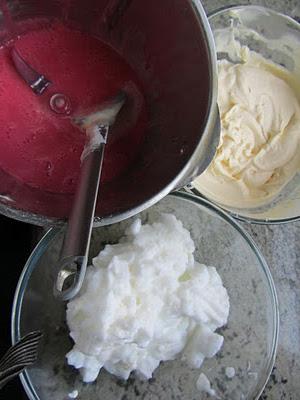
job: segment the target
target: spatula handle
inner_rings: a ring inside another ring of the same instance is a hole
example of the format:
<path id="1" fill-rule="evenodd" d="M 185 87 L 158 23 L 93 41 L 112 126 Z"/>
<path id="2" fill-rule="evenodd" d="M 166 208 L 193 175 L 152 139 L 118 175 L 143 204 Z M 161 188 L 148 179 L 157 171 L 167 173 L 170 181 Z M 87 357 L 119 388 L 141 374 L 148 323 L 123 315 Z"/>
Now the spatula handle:
<path id="1" fill-rule="evenodd" d="M 82 162 L 79 182 L 75 196 L 74 202 L 69 220 L 59 263 L 59 271 L 54 289 L 55 296 L 64 300 L 69 300 L 75 296 L 79 291 L 82 285 L 86 271 L 91 235 L 93 224 L 103 161 L 105 145 L 109 127 L 105 125 L 104 141 L 95 149 L 86 156 Z M 67 286 L 67 280 L 70 282 Z"/>

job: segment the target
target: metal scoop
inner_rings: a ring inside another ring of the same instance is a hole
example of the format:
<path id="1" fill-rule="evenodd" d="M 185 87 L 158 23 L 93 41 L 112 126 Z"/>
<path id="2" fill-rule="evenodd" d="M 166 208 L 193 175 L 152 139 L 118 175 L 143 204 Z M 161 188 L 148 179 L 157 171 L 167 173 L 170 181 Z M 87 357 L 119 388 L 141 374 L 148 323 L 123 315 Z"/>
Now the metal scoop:
<path id="1" fill-rule="evenodd" d="M 72 116 L 72 105 L 70 99 L 64 94 L 49 80 L 42 74 L 35 70 L 25 61 L 14 47 L 11 52 L 12 60 L 17 71 L 22 78 L 33 91 L 37 95 L 41 97 L 41 101 L 46 101 L 51 110 L 56 113 L 69 118 L 72 123 L 87 134 L 87 142 L 81 157 L 81 172 L 68 225 L 58 266 L 59 271 L 54 288 L 54 295 L 62 300 L 70 300 L 78 293 L 82 285 L 86 271 L 90 241 L 101 174 L 105 145 L 107 141 L 109 129 L 113 124 L 126 99 L 125 93 L 121 92 L 97 109 L 85 115 Z M 48 87 L 52 87 L 49 93 Z"/>
<path id="2" fill-rule="evenodd" d="M 73 118 L 73 123 L 86 132 L 88 137 L 88 141 L 83 152 L 81 157 L 82 161 L 80 177 L 66 233 L 59 263 L 59 271 L 54 289 L 55 296 L 63 300 L 70 300 L 78 293 L 82 285 L 86 271 L 90 241 L 94 217 L 105 146 L 107 139 L 109 128 L 114 122 L 125 101 L 125 94 L 122 92 L 113 99 L 105 104 L 103 108 L 86 116 L 80 116 Z"/>

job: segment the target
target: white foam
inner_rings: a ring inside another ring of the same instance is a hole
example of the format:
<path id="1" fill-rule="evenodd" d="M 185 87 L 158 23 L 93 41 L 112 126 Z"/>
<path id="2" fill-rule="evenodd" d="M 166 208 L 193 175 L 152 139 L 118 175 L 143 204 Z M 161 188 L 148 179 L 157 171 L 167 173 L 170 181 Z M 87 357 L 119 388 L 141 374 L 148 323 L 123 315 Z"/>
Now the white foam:
<path id="1" fill-rule="evenodd" d="M 118 244 L 106 246 L 93 261 L 93 266 L 89 266 L 83 287 L 79 295 L 67 304 L 67 319 L 71 336 L 75 343 L 74 348 L 67 355 L 68 363 L 81 370 L 84 382 L 94 381 L 102 368 L 123 379 L 127 379 L 133 370 L 143 379 L 150 379 L 154 370 L 159 366 L 160 362 L 177 358 L 183 359 L 192 367 L 199 368 L 205 358 L 214 356 L 220 349 L 223 343 L 223 337 L 213 331 L 227 323 L 229 309 L 229 301 L 227 292 L 216 269 L 197 263 L 193 255 L 195 247 L 190 234 L 172 214 L 162 214 L 156 223 L 142 225 L 140 220 L 135 220 Z"/>

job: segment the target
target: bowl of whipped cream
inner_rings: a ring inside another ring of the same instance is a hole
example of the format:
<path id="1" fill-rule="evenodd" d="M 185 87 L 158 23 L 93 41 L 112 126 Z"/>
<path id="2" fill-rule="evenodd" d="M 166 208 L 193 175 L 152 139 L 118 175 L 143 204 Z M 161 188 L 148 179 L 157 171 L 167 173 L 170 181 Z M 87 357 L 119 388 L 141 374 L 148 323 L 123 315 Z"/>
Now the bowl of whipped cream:
<path id="1" fill-rule="evenodd" d="M 116 224 L 93 229 L 89 265 L 83 286 L 79 294 L 66 304 L 53 297 L 53 287 L 57 272 L 57 264 L 63 239 L 63 229 L 53 228 L 44 236 L 31 255 L 23 271 L 16 291 L 12 316 L 12 341 L 16 341 L 28 332 L 38 329 L 44 333 L 37 363 L 22 374 L 21 379 L 29 399 L 133 400 L 137 399 L 154 400 L 208 398 L 237 400 L 258 399 L 272 370 L 276 353 L 279 320 L 277 296 L 268 266 L 251 238 L 229 215 L 207 201 L 190 193 L 178 192 L 169 195 L 155 205 L 134 217 Z"/>
<path id="2" fill-rule="evenodd" d="M 218 61 L 218 101 L 221 123 L 221 132 L 220 141 L 214 159 L 206 170 L 192 182 L 189 187 L 195 194 L 200 194 L 230 212 L 237 218 L 258 223 L 279 223 L 293 221 L 300 217 L 300 25 L 293 19 L 266 8 L 254 6 L 238 6 L 221 10 L 213 15 L 209 19 L 214 35 Z"/>

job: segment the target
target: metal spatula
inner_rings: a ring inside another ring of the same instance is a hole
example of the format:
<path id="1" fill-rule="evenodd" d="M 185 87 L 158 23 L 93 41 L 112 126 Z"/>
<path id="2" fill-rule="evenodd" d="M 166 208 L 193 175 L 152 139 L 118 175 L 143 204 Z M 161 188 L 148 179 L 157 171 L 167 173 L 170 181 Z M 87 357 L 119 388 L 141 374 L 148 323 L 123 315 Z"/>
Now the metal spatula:
<path id="1" fill-rule="evenodd" d="M 101 173 L 105 146 L 109 130 L 113 124 L 126 99 L 125 93 L 121 92 L 93 111 L 84 115 L 74 116 L 71 99 L 63 93 L 44 75 L 35 70 L 23 58 L 14 47 L 11 52 L 12 61 L 18 73 L 27 84 L 40 99 L 48 105 L 51 111 L 70 119 L 70 123 L 76 126 L 87 134 L 87 142 L 81 157 L 81 169 L 79 182 L 76 192 L 58 267 L 59 271 L 57 280 L 54 286 L 54 295 L 62 300 L 70 300 L 78 293 L 82 285 L 86 270 L 88 258 L 88 254 Z"/>
<path id="2" fill-rule="evenodd" d="M 54 289 L 55 296 L 63 300 L 69 300 L 75 296 L 79 291 L 82 285 L 86 270 L 92 229 L 103 160 L 105 144 L 106 144 L 108 133 L 125 101 L 125 94 L 122 92 L 113 99 L 109 101 L 95 112 L 85 116 L 80 116 L 73 118 L 73 123 L 86 132 L 88 139 L 87 143 L 81 157 L 82 161 L 79 184 L 77 188 L 71 214 L 69 220 L 59 264 L 60 269 Z"/>

